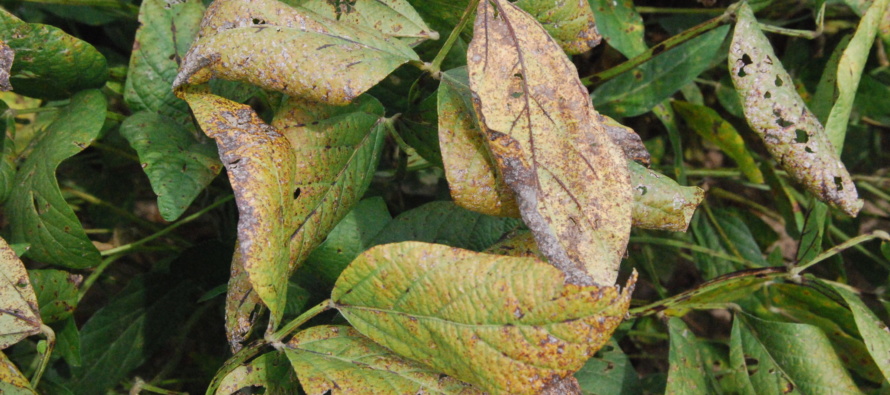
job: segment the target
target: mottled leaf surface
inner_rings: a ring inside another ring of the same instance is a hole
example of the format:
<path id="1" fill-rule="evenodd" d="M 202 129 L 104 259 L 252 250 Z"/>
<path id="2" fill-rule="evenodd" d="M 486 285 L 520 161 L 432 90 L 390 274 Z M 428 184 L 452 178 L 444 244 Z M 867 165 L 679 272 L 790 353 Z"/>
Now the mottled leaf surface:
<path id="1" fill-rule="evenodd" d="M 15 60 L 11 66 L 9 82 L 15 92 L 26 96 L 50 99 L 64 99 L 81 90 L 101 87 L 106 81 L 108 72 L 104 56 L 92 46 L 86 42 L 67 34 L 63 30 L 49 25 L 26 23 L 4 10 L 0 9 L 0 40 L 6 43 L 15 53 Z"/>
<path id="2" fill-rule="evenodd" d="M 697 187 L 688 187 L 679 185 L 673 179 L 645 167 L 633 161 L 627 161 L 627 165 L 630 171 L 634 197 L 634 203 L 632 209 L 633 226 L 637 228 L 666 230 L 683 232 L 688 228 L 696 209 L 704 197 L 704 191 Z"/>
<path id="3" fill-rule="evenodd" d="M 36 395 L 37 393 L 32 389 L 29 381 L 19 370 L 15 365 L 4 353 L 0 352 L 0 393 L 11 395 Z"/>
<path id="4" fill-rule="evenodd" d="M 284 393 L 275 391 L 287 391 L 293 389 L 297 384 L 290 365 L 282 352 L 274 351 L 262 355 L 243 365 L 236 368 L 223 379 L 215 393 L 219 395 L 226 395 L 235 394 L 243 388 L 256 387 L 264 387 L 268 393 Z M 283 386 L 283 388 L 275 388 Z"/>
<path id="5" fill-rule="evenodd" d="M 467 54 L 470 86 L 479 99 L 477 113 L 491 149 L 505 180 L 515 193 L 524 221 L 534 233 L 540 249 L 550 263 L 566 273 L 568 282 L 579 284 L 613 284 L 617 275 L 617 268 L 626 247 L 631 221 L 631 194 L 629 178 L 622 152 L 612 143 L 596 116 L 574 66 L 536 20 L 506 0 L 480 2 L 474 29 L 474 39 Z"/>
<path id="6" fill-rule="evenodd" d="M 11 250 L 5 240 L 0 237 L 0 265 L 2 277 L 0 284 L 0 349 L 4 349 L 18 342 L 26 337 L 39 333 L 42 323 L 35 293 L 29 280 L 28 274 L 23 264 L 16 254 Z"/>
<path id="7" fill-rule="evenodd" d="M 665 394 L 701 394 L 712 393 L 708 382 L 708 378 L 703 368 L 705 366 L 699 351 L 701 347 L 695 335 L 680 318 L 669 318 L 668 325 L 670 338 L 669 369 Z"/>
<path id="8" fill-rule="evenodd" d="M 580 54 L 598 45 L 603 37 L 598 32 L 594 14 L 586 0 L 577 1 L 573 0 L 553 2 L 548 0 L 518 0 L 515 5 L 533 16 L 544 28 L 551 37 L 558 42 L 565 52 L 569 54 Z"/>
<path id="9" fill-rule="evenodd" d="M 821 200 L 833 205 L 851 216 L 856 216 L 863 204 L 858 198 L 855 185 L 816 117 L 808 109 L 796 91 L 792 80 L 781 64 L 768 40 L 760 30 L 750 7 L 743 5 L 740 9 L 730 49 L 729 60 L 730 73 L 744 107 L 746 119 L 751 127 L 763 140 L 768 150 L 791 176 Z"/>
<path id="10" fill-rule="evenodd" d="M 845 287 L 839 284 L 830 284 L 834 289 L 844 300 L 851 310 L 857 327 L 872 358 L 882 372 L 885 379 L 890 379 L 890 333 L 886 324 L 871 311 L 862 301 L 858 296 Z"/>
<path id="11" fill-rule="evenodd" d="M 137 153 L 143 169 L 148 176 L 154 191 L 158 196 L 158 208 L 162 217 L 169 222 L 179 218 L 197 196 L 218 174 L 222 167 L 216 147 L 212 142 L 200 142 L 179 123 L 163 115 L 143 110 L 127 118 L 120 126 L 120 133 L 129 141 L 130 145 Z"/>
<path id="12" fill-rule="evenodd" d="M 322 325 L 309 328 L 296 334 L 286 345 L 285 352 L 299 378 L 303 389 L 310 395 L 319 395 L 335 391 L 341 391 L 347 393 L 394 393 L 405 394 L 426 393 L 449 394 L 482 394 L 479 390 L 467 384 L 433 370 L 414 361 L 402 357 L 372 341 L 351 327 Z"/>
<path id="13" fill-rule="evenodd" d="M 326 0 L 285 0 L 288 4 L 305 8 L 327 18 L 361 26 L 378 31 L 386 36 L 402 38 L 408 45 L 415 45 L 425 40 L 431 39 L 436 40 L 440 35 L 436 32 L 431 30 L 407 0 L 365 0 L 343 1 L 339 2 Z"/>
<path id="14" fill-rule="evenodd" d="M 205 14 L 198 37 L 184 59 L 174 85 L 200 84 L 216 78 L 246 82 L 293 96 L 339 105 L 348 103 L 374 85 L 399 66 L 418 57 L 408 46 L 398 39 L 385 37 L 375 30 L 326 18 L 305 9 L 293 8 L 274 0 L 232 0 L 212 3 Z"/>
<path id="15" fill-rule="evenodd" d="M 78 292 L 83 279 L 82 275 L 67 272 L 62 270 L 42 269 L 40 270 L 30 270 L 28 273 L 40 307 L 40 314 L 44 323 L 50 323 L 62 320 L 71 316 L 78 304 Z"/>
<path id="16" fill-rule="evenodd" d="M 9 91 L 13 89 L 9 82 L 11 68 L 14 62 L 15 52 L 4 40 L 0 40 L 0 91 Z"/>
<path id="17" fill-rule="evenodd" d="M 55 172 L 60 163 L 88 147 L 99 134 L 105 121 L 106 107 L 105 97 L 99 90 L 89 90 L 80 92 L 71 98 L 68 105 L 59 109 L 57 117 L 45 131 L 26 161 L 21 165 L 14 182 L 14 189 L 5 207 L 8 213 L 12 231 L 10 242 L 15 243 L 31 243 L 28 258 L 72 268 L 85 268 L 97 265 L 100 259 L 99 252 L 87 236 L 78 219 L 61 194 Z"/>
<path id="18" fill-rule="evenodd" d="M 581 368 L 586 360 L 608 340 L 612 332 L 623 319 L 635 281 L 635 275 L 622 292 L 616 287 L 582 286 L 564 283 L 565 276 L 560 270 L 535 259 L 498 256 L 421 242 L 404 242 L 375 247 L 360 255 L 341 275 L 332 293 L 332 299 L 337 308 L 358 331 L 396 353 L 492 392 L 531 393 L 539 391 L 554 379 L 566 377 Z"/>

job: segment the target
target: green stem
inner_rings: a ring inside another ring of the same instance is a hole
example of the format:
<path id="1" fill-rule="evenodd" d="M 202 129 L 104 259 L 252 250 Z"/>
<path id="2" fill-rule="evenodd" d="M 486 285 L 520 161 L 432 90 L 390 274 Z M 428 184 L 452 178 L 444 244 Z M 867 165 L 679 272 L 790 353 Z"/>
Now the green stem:
<path id="1" fill-rule="evenodd" d="M 890 270 L 890 266 L 885 259 L 874 254 L 870 251 L 861 245 L 855 245 L 854 248 L 861 253 L 872 260 Z M 852 238 L 843 232 L 835 225 L 829 225 L 828 229 L 831 234 L 836 237 L 840 238 L 844 240 L 849 240 Z"/>
<path id="2" fill-rule="evenodd" d="M 278 330 L 270 335 L 266 335 L 266 341 L 271 344 L 280 344 L 283 339 L 300 326 L 304 324 L 319 314 L 334 307 L 334 303 L 329 299 L 328 299 L 304 312 L 295 319 L 289 322 Z"/>
<path id="3" fill-rule="evenodd" d="M 824 27 L 824 17 L 826 5 L 824 1 L 821 7 L 817 14 L 816 19 L 817 29 L 814 31 L 791 29 L 760 23 L 758 21 L 758 25 L 761 30 L 765 32 L 775 33 L 793 37 L 798 37 L 808 39 L 814 39 L 822 34 Z"/>
<path id="4" fill-rule="evenodd" d="M 711 223 L 726 246 L 730 249 L 733 254 L 739 258 L 744 260 L 744 258 L 739 251 L 736 246 L 728 236 L 720 223 L 716 219 L 706 200 L 702 206 L 705 210 L 706 215 Z"/>
<path id="5" fill-rule="evenodd" d="M 121 157 L 132 161 L 136 163 L 140 163 L 139 157 L 130 153 L 115 147 L 96 141 L 95 141 L 89 145 L 93 146 L 92 147 L 111 153 L 115 154 Z"/>
<path id="6" fill-rule="evenodd" d="M 56 341 L 55 333 L 51 328 L 44 324 L 41 324 L 41 332 L 46 338 L 47 346 L 43 353 L 39 364 L 33 376 L 30 381 L 32 388 L 37 388 L 39 382 L 49 363 L 51 355 L 55 345 Z"/>
<path id="7" fill-rule="evenodd" d="M 886 201 L 890 201 L 890 196 L 882 190 L 868 182 L 861 182 L 857 184 L 859 187 L 872 193 L 879 197 L 881 199 Z"/>
<path id="8" fill-rule="evenodd" d="M 96 266 L 90 274 L 84 281 L 78 293 L 78 302 L 82 299 L 91 287 L 98 279 L 109 265 L 124 256 L 122 255 L 117 255 L 103 259 L 100 264 Z"/>
<path id="9" fill-rule="evenodd" d="M 673 239 L 642 236 L 630 236 L 630 242 L 635 243 L 643 243 L 668 246 L 672 247 L 688 249 L 697 252 L 707 254 L 716 258 L 722 259 L 750 266 L 749 262 L 743 259 L 691 243 Z"/>
<path id="10" fill-rule="evenodd" d="M 793 276 L 799 276 L 800 273 L 810 267 L 841 252 L 851 247 L 853 247 L 870 240 L 877 238 L 887 241 L 890 241 L 890 234 L 884 231 L 878 230 L 871 233 L 858 236 L 850 239 L 843 243 L 833 247 L 825 251 L 812 260 L 802 265 L 790 269 L 790 274 Z"/>
<path id="11" fill-rule="evenodd" d="M 655 7 L 637 6 L 633 8 L 639 13 L 648 13 L 671 14 L 717 14 L 726 12 L 726 9 L 722 8 L 673 8 Z"/>
<path id="12" fill-rule="evenodd" d="M 116 214 L 136 224 L 153 231 L 158 231 L 162 228 L 159 224 L 153 223 L 137 216 L 126 210 L 122 209 L 91 194 L 72 188 L 66 188 L 68 187 L 62 189 L 63 192 L 77 197 L 93 205 L 100 206 L 107 208 Z"/>
<path id="13" fill-rule="evenodd" d="M 264 348 L 268 345 L 267 341 L 260 339 L 250 344 L 243 348 L 225 362 L 223 366 L 219 369 L 213 378 L 206 392 L 206 395 L 214 395 L 224 379 L 233 371 L 244 363 L 258 354 Z"/>
<path id="14" fill-rule="evenodd" d="M 428 71 L 437 79 L 441 70 L 441 66 L 460 34 L 465 27 L 478 4 L 480 0 L 471 0 L 468 4 L 459 22 L 454 28 L 439 51 L 434 59 L 428 67 Z"/>

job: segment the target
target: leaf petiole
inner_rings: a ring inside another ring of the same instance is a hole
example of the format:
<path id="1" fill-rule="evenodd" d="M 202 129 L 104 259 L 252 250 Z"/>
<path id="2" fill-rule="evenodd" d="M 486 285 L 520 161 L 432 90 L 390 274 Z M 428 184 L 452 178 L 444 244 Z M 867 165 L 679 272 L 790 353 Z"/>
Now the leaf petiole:
<path id="1" fill-rule="evenodd" d="M 804 264 L 792 268 L 788 271 L 792 277 L 796 277 L 800 275 L 801 272 L 818 263 L 835 255 L 851 247 L 853 247 L 865 242 L 878 238 L 883 240 L 890 241 L 890 234 L 881 230 L 877 230 L 870 233 L 857 236 L 827 250 L 817 256 L 812 260 Z"/>
<path id="2" fill-rule="evenodd" d="M 441 66 L 457 39 L 465 27 L 478 4 L 480 0 L 471 0 L 468 4 L 461 18 L 450 34 L 432 62 L 428 64 L 427 68 L 421 70 L 428 71 L 434 78 L 438 79 L 441 72 Z"/>
<path id="3" fill-rule="evenodd" d="M 265 340 L 274 347 L 280 346 L 282 340 L 292 332 L 305 323 L 319 314 L 334 307 L 333 303 L 329 298 L 319 304 L 307 310 L 295 319 L 283 326 L 277 331 L 269 335 L 267 335 Z"/>
<path id="4" fill-rule="evenodd" d="M 37 388 L 40 380 L 46 368 L 50 361 L 50 357 L 54 348 L 56 341 L 55 333 L 50 327 L 44 324 L 41 324 L 41 332 L 46 338 L 46 348 L 41 352 L 42 356 L 38 366 L 33 376 L 30 381 L 32 388 Z"/>

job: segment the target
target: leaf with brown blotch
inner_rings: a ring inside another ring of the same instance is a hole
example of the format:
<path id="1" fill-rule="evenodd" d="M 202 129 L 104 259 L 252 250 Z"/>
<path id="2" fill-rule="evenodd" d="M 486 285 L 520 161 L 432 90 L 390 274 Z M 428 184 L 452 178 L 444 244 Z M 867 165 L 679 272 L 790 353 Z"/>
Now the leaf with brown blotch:
<path id="1" fill-rule="evenodd" d="M 245 341 L 249 338 L 255 323 L 263 306 L 263 302 L 251 286 L 249 277 L 243 266 L 243 259 L 240 254 L 240 249 L 236 242 L 235 250 L 233 255 L 226 297 L 225 312 L 225 330 L 227 340 L 233 353 L 240 351 Z"/>
<path id="2" fill-rule="evenodd" d="M 587 51 L 601 43 L 602 37 L 597 29 L 594 14 L 587 0 L 567 1 L 533 0 L 517 0 L 515 5 L 533 16 L 546 30 L 551 37 L 559 43 L 564 51 L 569 54 L 579 54 Z"/>
<path id="3" fill-rule="evenodd" d="M 299 7 L 293 8 L 274 0 L 231 0 L 213 2 L 207 9 L 196 40 L 184 58 L 174 86 L 203 84 L 213 77 L 246 82 L 293 96 L 338 105 L 347 104 L 377 83 L 400 65 L 419 58 L 408 46 L 397 38 L 385 37 L 376 30 L 330 19 Z"/>
<path id="4" fill-rule="evenodd" d="M 796 91 L 792 79 L 782 66 L 769 41 L 763 34 L 750 7 L 744 4 L 739 8 L 737 21 L 729 53 L 729 66 L 732 79 L 743 104 L 746 119 L 751 127 L 763 140 L 768 150 L 788 173 L 817 197 L 851 216 L 856 216 L 864 203 L 859 199 L 854 183 L 816 117 L 807 107 Z"/>
<path id="5" fill-rule="evenodd" d="M 506 182 L 516 195 L 522 217 L 534 234 L 539 247 L 550 263 L 566 273 L 566 281 L 575 284 L 613 284 L 617 276 L 617 269 L 626 248 L 631 224 L 631 196 L 630 179 L 622 152 L 612 142 L 600 123 L 574 66 L 559 46 L 532 17 L 506 0 L 480 1 L 474 29 L 474 39 L 468 51 L 469 85 L 478 98 L 477 116 L 487 128 L 488 143 Z"/>
<path id="6" fill-rule="evenodd" d="M 625 316 L 636 279 L 635 273 L 622 290 L 619 286 L 583 286 L 567 283 L 563 272 L 534 258 L 506 257 L 421 242 L 403 242 L 374 247 L 360 255 L 343 271 L 334 288 L 331 299 L 339 311 L 359 332 L 396 353 L 493 393 L 538 393 L 551 383 L 574 373 L 606 342 Z"/>
<path id="7" fill-rule="evenodd" d="M 29 336 L 39 333 L 43 324 L 40 315 L 36 296 L 23 263 L 4 240 L 0 237 L 0 274 L 3 278 L 0 282 L 0 349 L 4 349 Z"/>
<path id="8" fill-rule="evenodd" d="M 610 117 L 599 114 L 597 114 L 597 121 L 602 124 L 610 138 L 622 151 L 626 159 L 640 163 L 648 167 L 652 157 L 644 145 L 639 135 L 632 129 L 621 124 Z"/>

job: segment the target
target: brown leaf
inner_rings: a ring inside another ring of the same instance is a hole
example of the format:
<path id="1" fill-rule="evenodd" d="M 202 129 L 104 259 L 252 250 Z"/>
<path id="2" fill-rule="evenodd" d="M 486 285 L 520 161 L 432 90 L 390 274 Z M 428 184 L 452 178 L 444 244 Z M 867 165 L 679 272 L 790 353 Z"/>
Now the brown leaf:
<path id="1" fill-rule="evenodd" d="M 613 284 L 629 238 L 632 199 L 629 176 L 622 152 L 613 144 L 604 128 L 599 122 L 586 91 L 577 76 L 577 71 L 560 47 L 531 16 L 505 0 L 480 1 L 474 31 L 474 39 L 468 51 L 469 84 L 479 101 L 477 111 L 491 150 L 506 181 L 516 195 L 522 217 L 534 234 L 539 248 L 552 264 L 566 273 L 566 282 L 578 284 Z"/>
<path id="2" fill-rule="evenodd" d="M 15 53 L 4 41 L 0 40 L 0 91 L 9 91 L 13 89 L 9 81 L 11 69 L 14 61 Z"/>

